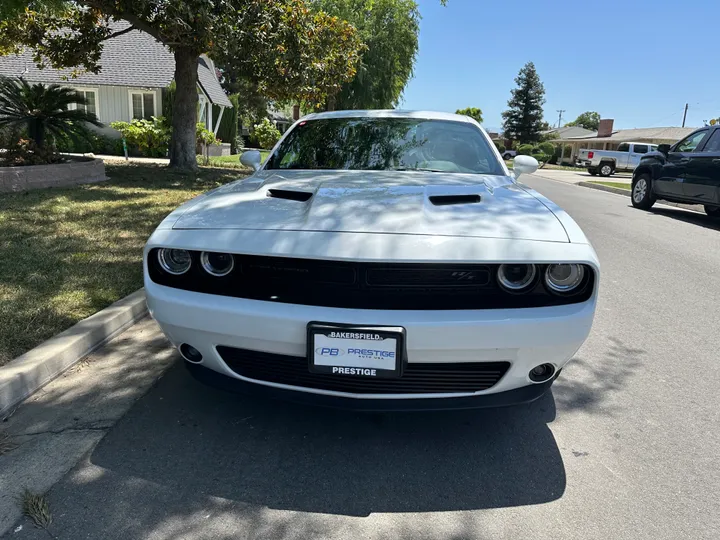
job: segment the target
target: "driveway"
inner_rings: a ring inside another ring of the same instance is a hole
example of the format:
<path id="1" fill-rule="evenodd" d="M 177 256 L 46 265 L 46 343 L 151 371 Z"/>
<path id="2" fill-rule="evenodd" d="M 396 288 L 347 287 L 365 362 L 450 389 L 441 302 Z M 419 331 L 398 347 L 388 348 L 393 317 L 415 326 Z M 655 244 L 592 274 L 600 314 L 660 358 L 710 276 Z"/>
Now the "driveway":
<path id="1" fill-rule="evenodd" d="M 119 400 L 138 385 L 142 372 L 148 387 L 157 375 L 151 367 L 170 362 L 170 368 L 86 456 L 51 489 L 49 499 L 54 521 L 46 532 L 23 520 L 5 538 L 101 539 L 449 539 L 717 539 L 720 531 L 720 470 L 716 464 L 720 440 L 720 398 L 717 389 L 717 330 L 720 326 L 720 226 L 705 216 L 660 205 L 652 213 L 631 209 L 628 198 L 537 177 L 523 179 L 566 209 L 582 226 L 598 250 L 603 272 L 597 316 L 592 334 L 550 392 L 533 404 L 508 409 L 426 414 L 359 414 L 250 399 L 202 387 L 187 376 L 179 359 L 170 357 L 155 326 L 147 322 L 144 339 L 125 339 L 122 350 L 113 342 L 84 368 L 102 373 L 108 358 L 126 355 L 130 368 L 124 393 L 122 374 L 112 373 L 102 391 L 105 401 Z M 53 404 L 66 405 L 70 396 L 58 391 Z M 22 408 L 10 422 L 18 429 Z"/>

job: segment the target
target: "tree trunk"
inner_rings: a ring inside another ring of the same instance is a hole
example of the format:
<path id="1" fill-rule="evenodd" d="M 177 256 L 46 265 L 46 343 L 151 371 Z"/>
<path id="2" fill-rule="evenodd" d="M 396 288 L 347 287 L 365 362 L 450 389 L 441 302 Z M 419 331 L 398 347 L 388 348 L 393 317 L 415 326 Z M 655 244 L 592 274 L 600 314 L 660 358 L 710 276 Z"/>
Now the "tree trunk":
<path id="1" fill-rule="evenodd" d="M 175 64 L 175 78 L 176 88 L 173 105 L 172 126 L 172 133 L 170 145 L 170 167 L 182 169 L 197 169 L 196 150 L 196 132 L 198 95 L 197 90 L 197 63 L 199 54 L 189 48 L 179 48 L 174 52 Z"/>

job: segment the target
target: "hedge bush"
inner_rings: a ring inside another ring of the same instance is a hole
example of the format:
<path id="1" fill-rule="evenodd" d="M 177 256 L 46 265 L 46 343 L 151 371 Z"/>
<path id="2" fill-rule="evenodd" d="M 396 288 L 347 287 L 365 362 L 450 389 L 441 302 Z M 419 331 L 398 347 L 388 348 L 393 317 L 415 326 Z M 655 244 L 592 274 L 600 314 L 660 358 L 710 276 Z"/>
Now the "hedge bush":
<path id="1" fill-rule="evenodd" d="M 533 151 L 533 145 L 531 144 L 522 144 L 518 146 L 517 151 L 518 155 L 532 155 Z"/>
<path id="2" fill-rule="evenodd" d="M 271 149 L 277 142 L 280 138 L 281 134 L 277 128 L 268 118 L 264 118 L 260 123 L 254 126 L 253 136 L 260 148 L 267 149 Z"/>

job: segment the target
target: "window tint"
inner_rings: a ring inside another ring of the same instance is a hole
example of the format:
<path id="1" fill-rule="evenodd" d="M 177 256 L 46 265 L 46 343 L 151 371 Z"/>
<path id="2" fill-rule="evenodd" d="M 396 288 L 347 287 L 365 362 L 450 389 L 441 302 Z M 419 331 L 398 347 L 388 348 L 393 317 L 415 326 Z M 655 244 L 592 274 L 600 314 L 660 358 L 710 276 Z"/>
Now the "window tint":
<path id="1" fill-rule="evenodd" d="M 648 145 L 637 145 L 637 144 L 633 146 L 633 149 L 634 153 L 639 153 L 643 154 L 648 152 Z"/>
<path id="2" fill-rule="evenodd" d="M 391 170 L 429 170 L 454 173 L 504 174 L 500 162 L 478 128 L 471 124 L 462 122 L 404 118 L 331 118 L 301 122 L 291 131 L 268 161 L 267 169 Z"/>
<path id="3" fill-rule="evenodd" d="M 673 151 L 678 152 L 693 152 L 705 136 L 708 130 L 705 130 L 692 134 L 682 141 L 676 145 Z"/>
<path id="4" fill-rule="evenodd" d="M 720 129 L 716 129 L 707 142 L 704 148 L 703 147 L 703 152 L 711 152 L 720 153 Z"/>
<path id="5" fill-rule="evenodd" d="M 622 152 L 629 152 L 629 149 L 630 147 L 628 143 L 623 143 L 619 145 L 617 151 Z"/>

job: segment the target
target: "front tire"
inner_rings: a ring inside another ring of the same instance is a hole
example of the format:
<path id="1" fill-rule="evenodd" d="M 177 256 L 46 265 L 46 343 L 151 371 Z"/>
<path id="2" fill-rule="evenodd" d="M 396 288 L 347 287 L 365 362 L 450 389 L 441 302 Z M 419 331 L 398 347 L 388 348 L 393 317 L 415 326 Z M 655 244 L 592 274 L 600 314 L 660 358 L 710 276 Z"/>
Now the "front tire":
<path id="1" fill-rule="evenodd" d="M 614 171 L 614 168 L 612 164 L 608 162 L 604 162 L 606 163 L 601 163 L 598 172 L 601 177 L 608 177 L 612 175 Z"/>
<path id="2" fill-rule="evenodd" d="M 593 176 L 597 176 L 598 174 L 598 170 L 596 169 L 588 169 L 588 173 Z"/>
<path id="3" fill-rule="evenodd" d="M 510 160 L 512 158 L 511 154 L 507 153 L 503 155 L 503 159 L 506 160 Z"/>
<path id="4" fill-rule="evenodd" d="M 720 207 L 710 206 L 706 205 L 705 204 L 704 209 L 708 216 L 714 218 L 720 218 Z"/>
<path id="5" fill-rule="evenodd" d="M 634 207 L 645 210 L 649 210 L 654 204 L 656 200 L 652 193 L 651 179 L 649 174 L 643 173 L 633 179 L 631 187 L 631 202 Z"/>

